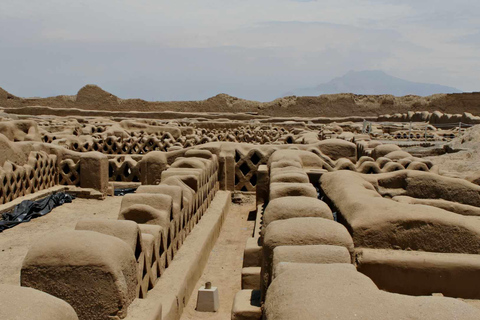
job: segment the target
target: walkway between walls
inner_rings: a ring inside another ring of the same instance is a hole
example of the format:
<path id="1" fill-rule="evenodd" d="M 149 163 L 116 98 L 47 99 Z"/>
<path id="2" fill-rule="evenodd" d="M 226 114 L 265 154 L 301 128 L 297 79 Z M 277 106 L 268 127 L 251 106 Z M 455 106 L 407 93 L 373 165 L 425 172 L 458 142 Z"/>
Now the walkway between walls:
<path id="1" fill-rule="evenodd" d="M 249 221 L 248 218 L 251 211 L 255 210 L 255 195 L 245 195 L 244 200 L 242 204 L 232 204 L 226 218 L 218 239 L 210 255 L 202 276 L 198 282 L 182 315 L 181 320 L 207 319 L 212 320 L 227 320 L 231 319 L 231 311 L 234 297 L 237 292 L 241 290 L 241 274 L 243 262 L 243 255 L 246 242 L 248 238 L 252 236 L 255 220 Z M 208 281 L 212 282 L 212 287 L 218 287 L 220 302 L 220 308 L 216 313 L 204 312 L 198 312 L 195 310 L 197 301 L 197 290 Z"/>

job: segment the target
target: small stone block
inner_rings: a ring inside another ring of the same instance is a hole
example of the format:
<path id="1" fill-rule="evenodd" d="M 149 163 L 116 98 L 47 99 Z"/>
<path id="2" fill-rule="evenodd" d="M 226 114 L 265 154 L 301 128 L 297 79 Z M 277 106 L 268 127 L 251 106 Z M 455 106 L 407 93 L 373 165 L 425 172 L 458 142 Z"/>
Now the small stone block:
<path id="1" fill-rule="evenodd" d="M 244 254 L 243 267 L 257 267 L 261 266 L 262 252 L 262 247 L 258 245 L 258 239 L 253 237 L 247 239 L 246 245 L 244 250 Z"/>
<path id="2" fill-rule="evenodd" d="M 262 312 L 260 300 L 260 291 L 256 290 L 240 290 L 235 296 L 232 309 L 231 320 L 260 320 L 262 317 Z"/>
<path id="3" fill-rule="evenodd" d="M 197 306 L 196 310 L 198 311 L 205 312 L 216 312 L 219 308 L 219 299 L 218 288 L 216 287 L 212 287 L 208 289 L 204 286 L 202 286 L 198 291 Z"/>
<path id="4" fill-rule="evenodd" d="M 241 273 L 242 281 L 242 285 L 241 283 L 242 290 L 247 289 L 260 289 L 260 279 L 261 267 L 248 267 L 246 268 L 242 268 L 242 275 Z"/>

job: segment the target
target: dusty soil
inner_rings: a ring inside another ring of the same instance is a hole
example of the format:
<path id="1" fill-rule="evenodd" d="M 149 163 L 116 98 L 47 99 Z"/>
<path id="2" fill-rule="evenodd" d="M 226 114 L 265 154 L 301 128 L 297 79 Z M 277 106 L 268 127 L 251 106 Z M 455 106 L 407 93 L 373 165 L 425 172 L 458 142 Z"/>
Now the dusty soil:
<path id="1" fill-rule="evenodd" d="M 448 176 L 457 177 L 469 180 L 472 178 L 478 178 L 480 175 L 480 125 L 477 125 L 466 130 L 460 137 L 456 138 L 449 143 L 451 149 L 458 150 L 463 150 L 455 153 L 451 153 L 439 156 L 425 158 L 432 161 L 436 165 L 438 165 L 441 171 L 440 173 Z"/>
<path id="2" fill-rule="evenodd" d="M 461 151 L 461 152 L 434 157 L 428 157 L 427 159 L 431 160 L 434 164 L 439 166 L 441 175 L 443 175 L 465 179 L 467 179 L 473 175 L 471 174 L 480 174 L 480 153 L 471 150 L 469 151 Z"/>
<path id="3" fill-rule="evenodd" d="M 464 299 L 458 299 L 460 300 L 480 310 L 480 300 Z"/>
<path id="4" fill-rule="evenodd" d="M 102 201 L 96 200 L 76 199 L 71 203 L 65 204 L 56 208 L 46 216 L 34 219 L 29 222 L 21 224 L 0 233 L 0 267 L 1 273 L 0 280 L 0 284 L 5 284 L 20 285 L 20 272 L 23 260 L 29 249 L 32 244 L 37 241 L 41 241 L 42 236 L 56 231 L 73 230 L 77 222 L 82 219 L 117 219 L 122 197 L 108 197 Z"/>
<path id="5" fill-rule="evenodd" d="M 224 223 L 220 234 L 215 246 L 210 254 L 209 259 L 202 276 L 196 286 L 197 289 L 204 285 L 205 282 L 210 281 L 213 287 L 217 287 L 219 291 L 220 304 L 220 308 L 216 313 L 202 312 L 195 311 L 197 300 L 197 290 L 194 291 L 182 315 L 181 320 L 205 319 L 218 320 L 224 320 L 231 319 L 231 311 L 234 297 L 237 292 L 241 290 L 241 273 L 243 262 L 243 253 L 247 238 L 252 236 L 254 225 L 254 221 L 249 221 L 248 216 L 250 211 L 255 210 L 255 195 L 249 195 L 244 198 L 243 204 L 232 204 Z"/>

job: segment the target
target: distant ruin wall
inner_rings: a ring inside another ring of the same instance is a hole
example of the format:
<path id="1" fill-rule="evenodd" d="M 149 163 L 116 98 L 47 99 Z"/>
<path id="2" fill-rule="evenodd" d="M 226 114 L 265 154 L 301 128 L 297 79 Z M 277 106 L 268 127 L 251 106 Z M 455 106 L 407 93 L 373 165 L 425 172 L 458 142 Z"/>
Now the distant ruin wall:
<path id="1" fill-rule="evenodd" d="M 133 110 L 144 112 L 199 112 L 254 113 L 264 116 L 302 116 L 315 117 L 319 116 L 330 117 L 371 116 L 385 114 L 403 113 L 409 111 L 438 111 L 455 114 L 469 112 L 475 115 L 480 115 L 480 92 L 455 94 L 438 94 L 426 97 L 415 96 L 411 95 L 400 97 L 389 95 L 367 95 L 343 94 L 322 95 L 313 97 L 299 97 L 293 96 L 281 98 L 268 102 L 250 101 L 222 94 L 200 101 L 185 101 L 151 102 L 139 99 L 121 99 L 93 85 L 87 85 L 74 96 L 61 96 L 45 98 L 24 99 L 13 96 L 7 93 L 0 96 L 0 108 L 16 108 L 30 106 L 39 106 L 57 108 L 74 108 L 94 111 L 99 110 L 126 112 Z"/>

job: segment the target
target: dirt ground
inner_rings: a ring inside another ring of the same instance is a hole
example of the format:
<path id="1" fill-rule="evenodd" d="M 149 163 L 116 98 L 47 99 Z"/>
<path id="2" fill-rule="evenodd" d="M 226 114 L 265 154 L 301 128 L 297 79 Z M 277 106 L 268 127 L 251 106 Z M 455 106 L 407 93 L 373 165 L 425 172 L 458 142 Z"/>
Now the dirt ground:
<path id="1" fill-rule="evenodd" d="M 477 179 L 480 175 L 480 126 L 477 125 L 466 130 L 461 136 L 456 138 L 449 143 L 452 149 L 461 151 L 454 153 L 450 153 L 435 157 L 431 157 L 425 158 L 430 160 L 439 167 L 441 174 L 469 180 L 472 178 Z"/>
<path id="2" fill-rule="evenodd" d="M 120 208 L 122 197 L 108 197 L 102 201 L 76 198 L 72 203 L 68 203 L 56 208 L 51 212 L 45 216 L 34 219 L 29 222 L 21 224 L 0 233 L 0 284 L 5 284 L 20 285 L 20 272 L 23 260 L 33 242 L 40 241 L 44 235 L 57 231 L 69 230 L 73 230 L 77 222 L 82 219 L 116 219 Z"/>
<path id="3" fill-rule="evenodd" d="M 196 286 L 197 289 L 204 285 L 207 280 L 211 282 L 213 287 L 217 287 L 219 291 L 220 308 L 216 313 L 204 312 L 198 312 L 195 310 L 197 301 L 197 290 L 194 291 L 182 315 L 181 320 L 205 319 L 218 320 L 224 320 L 231 319 L 231 311 L 234 297 L 237 292 L 241 290 L 241 273 L 243 262 L 243 254 L 247 238 L 252 236 L 254 225 L 254 221 L 248 221 L 249 212 L 255 210 L 255 195 L 249 195 L 244 198 L 243 204 L 232 204 L 227 215 L 218 239 L 209 257 L 209 259 L 202 276 Z"/>
<path id="4" fill-rule="evenodd" d="M 242 204 L 232 204 L 226 218 L 218 239 L 211 253 L 206 267 L 201 278 L 196 285 L 198 289 L 207 281 L 211 281 L 213 286 L 218 287 L 220 296 L 220 310 L 215 313 L 207 313 L 195 311 L 197 296 L 197 291 L 195 290 L 182 316 L 181 320 L 200 319 L 230 319 L 234 296 L 241 288 L 241 273 L 243 261 L 243 254 L 246 241 L 252 234 L 254 226 L 254 220 L 248 220 L 249 213 L 255 209 L 255 195 L 246 195 Z M 9 284 L 18 285 L 20 281 L 20 273 L 22 262 L 32 243 L 40 241 L 44 235 L 52 232 L 66 230 L 73 230 L 77 222 L 82 219 L 117 219 L 122 197 L 107 197 L 104 201 L 81 199 L 76 199 L 71 203 L 62 205 L 43 217 L 37 218 L 0 233 L 0 284 Z"/>

